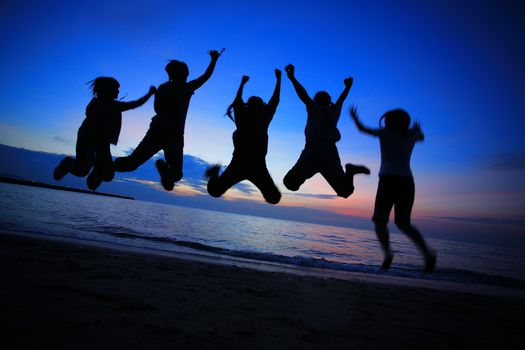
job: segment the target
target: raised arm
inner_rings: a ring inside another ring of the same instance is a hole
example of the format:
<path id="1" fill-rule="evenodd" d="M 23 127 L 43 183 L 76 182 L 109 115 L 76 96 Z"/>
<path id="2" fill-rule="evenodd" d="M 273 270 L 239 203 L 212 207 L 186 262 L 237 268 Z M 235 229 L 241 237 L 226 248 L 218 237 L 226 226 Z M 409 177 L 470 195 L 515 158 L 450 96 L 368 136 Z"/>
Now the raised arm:
<path id="1" fill-rule="evenodd" d="M 379 129 L 375 129 L 369 128 L 364 126 L 359 119 L 356 106 L 352 106 L 350 110 L 350 114 L 355 123 L 357 127 L 360 131 L 368 134 L 374 136 L 379 136 Z"/>
<path id="2" fill-rule="evenodd" d="M 312 104 L 313 102 L 312 100 L 303 86 L 299 83 L 295 77 L 295 70 L 294 65 L 290 64 L 285 67 L 285 70 L 288 77 L 292 83 L 296 92 L 298 96 L 304 104 L 308 106 Z"/>
<path id="3" fill-rule="evenodd" d="M 268 103 L 268 106 L 272 112 L 272 117 L 275 112 L 275 109 L 276 110 L 280 100 L 281 79 L 281 74 L 282 76 L 281 70 L 275 68 L 276 83 L 273 94 Z"/>
<path id="4" fill-rule="evenodd" d="M 345 87 L 341 94 L 337 100 L 335 106 L 336 104 L 336 108 L 340 111 L 345 100 L 346 99 L 351 88 L 353 83 L 353 78 L 351 77 L 349 77 L 344 80 Z"/>
<path id="5" fill-rule="evenodd" d="M 211 58 L 211 60 L 205 72 L 199 77 L 187 83 L 191 90 L 196 90 L 202 86 L 211 76 L 215 68 L 216 63 L 219 57 L 224 50 L 224 49 L 220 51 L 214 50 L 209 51 L 209 54 Z"/>
<path id="6" fill-rule="evenodd" d="M 124 111 L 136 108 L 142 106 L 156 91 L 156 90 L 155 86 L 151 86 L 147 94 L 140 98 L 136 100 L 127 102 L 120 102 L 120 111 Z"/>
<path id="7" fill-rule="evenodd" d="M 235 98 L 228 108 L 226 114 L 231 120 L 235 122 L 235 120 L 231 113 L 233 108 L 237 105 L 244 103 L 242 98 L 244 86 L 249 80 L 249 76 L 243 76 Z"/>
<path id="8" fill-rule="evenodd" d="M 242 76 L 241 82 L 239 87 L 235 98 L 235 102 L 239 101 L 243 102 L 242 101 L 243 90 L 245 85 L 249 80 L 249 76 Z"/>

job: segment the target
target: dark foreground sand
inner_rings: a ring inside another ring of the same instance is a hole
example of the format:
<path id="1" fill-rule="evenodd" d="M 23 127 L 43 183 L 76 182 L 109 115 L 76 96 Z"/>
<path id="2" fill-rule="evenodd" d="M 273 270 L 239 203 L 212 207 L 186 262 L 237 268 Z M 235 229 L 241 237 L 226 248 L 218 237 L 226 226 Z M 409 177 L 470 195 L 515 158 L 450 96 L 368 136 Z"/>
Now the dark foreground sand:
<path id="1" fill-rule="evenodd" d="M 525 299 L 513 299 L 454 292 L 299 276 L 194 262 L 25 237 L 0 234 L 0 349 L 46 348 L 83 349 L 164 349 L 215 349 L 219 348 L 244 349 L 525 349 Z"/>

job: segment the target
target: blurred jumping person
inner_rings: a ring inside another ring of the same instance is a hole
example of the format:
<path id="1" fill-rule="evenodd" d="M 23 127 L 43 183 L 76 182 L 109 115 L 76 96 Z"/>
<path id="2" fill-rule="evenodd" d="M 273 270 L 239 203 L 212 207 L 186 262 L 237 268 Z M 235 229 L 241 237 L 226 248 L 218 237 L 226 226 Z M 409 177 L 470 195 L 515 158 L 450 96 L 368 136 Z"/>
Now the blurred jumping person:
<path id="1" fill-rule="evenodd" d="M 411 224 L 411 213 L 414 201 L 415 191 L 415 186 L 410 165 L 411 156 L 415 143 L 424 141 L 424 135 L 418 122 L 414 123 L 410 128 L 411 119 L 408 113 L 400 108 L 386 112 L 380 119 L 380 127 L 376 129 L 365 127 L 359 120 L 356 107 L 352 107 L 350 111 L 351 116 L 360 131 L 379 138 L 381 151 L 381 164 L 379 174 L 379 182 L 375 202 L 373 218 L 375 225 L 375 231 L 384 252 L 384 260 L 382 266 L 385 270 L 389 268 L 394 256 L 391 250 L 389 239 L 389 233 L 387 225 L 392 207 L 394 207 L 395 223 L 399 229 L 409 237 L 417 246 L 423 254 L 425 259 L 425 271 L 430 272 L 435 269 L 436 261 L 436 252 L 429 248 L 417 228 Z M 381 127 L 382 120 L 384 120 L 384 127 Z"/>

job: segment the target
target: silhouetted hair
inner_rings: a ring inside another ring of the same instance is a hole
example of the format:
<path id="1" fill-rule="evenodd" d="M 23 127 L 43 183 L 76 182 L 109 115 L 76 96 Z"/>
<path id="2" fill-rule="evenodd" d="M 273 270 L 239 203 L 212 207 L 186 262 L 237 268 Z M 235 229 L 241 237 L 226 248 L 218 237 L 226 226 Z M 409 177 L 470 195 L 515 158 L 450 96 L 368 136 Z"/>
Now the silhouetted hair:
<path id="1" fill-rule="evenodd" d="M 183 62 L 176 60 L 170 60 L 168 64 L 166 65 L 165 69 L 170 79 L 170 80 L 179 81 L 186 81 L 189 74 L 189 70 L 187 65 Z"/>
<path id="2" fill-rule="evenodd" d="M 265 108 L 266 104 L 263 100 L 263 99 L 257 96 L 251 96 L 245 105 L 247 109 L 249 114 L 258 115 L 256 114 L 260 112 Z M 231 103 L 228 107 L 226 114 L 232 121 L 235 121 L 233 115 L 232 117 L 232 112 L 234 104 L 235 103 Z"/>
<path id="3" fill-rule="evenodd" d="M 382 128 L 382 122 L 384 118 L 385 128 L 401 133 L 407 132 L 411 121 L 411 119 L 408 113 L 402 109 L 394 109 L 396 110 L 387 111 L 380 119 L 379 123 Z"/>
<path id="4" fill-rule="evenodd" d="M 317 103 L 323 106 L 331 106 L 332 104 L 331 96 L 325 91 L 320 91 L 316 93 L 313 100 Z"/>
<path id="5" fill-rule="evenodd" d="M 264 108 L 266 104 L 265 103 L 260 97 L 256 96 L 251 96 L 248 100 L 246 105 L 249 112 L 258 112 Z"/>
<path id="6" fill-rule="evenodd" d="M 119 82 L 115 78 L 109 77 L 97 77 L 97 78 L 89 82 L 88 83 L 92 91 L 93 96 L 98 97 L 103 97 L 110 96 L 114 91 L 120 87 Z"/>

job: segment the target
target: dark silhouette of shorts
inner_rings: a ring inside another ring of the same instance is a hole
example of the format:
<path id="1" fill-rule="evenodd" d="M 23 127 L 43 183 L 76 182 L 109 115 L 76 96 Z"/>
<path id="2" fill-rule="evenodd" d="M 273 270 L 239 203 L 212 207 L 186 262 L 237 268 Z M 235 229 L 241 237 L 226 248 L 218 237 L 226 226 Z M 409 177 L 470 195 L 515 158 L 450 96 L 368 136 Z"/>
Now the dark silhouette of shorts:
<path id="1" fill-rule="evenodd" d="M 411 213 L 414 201 L 415 191 L 415 187 L 413 177 L 407 176 L 402 176 L 384 175 L 379 177 L 379 183 L 375 201 L 374 212 L 372 219 L 376 224 L 388 224 L 390 213 L 394 206 L 395 222 L 398 225 L 410 225 L 411 221 Z"/>
<path id="2" fill-rule="evenodd" d="M 106 181 L 110 180 L 114 177 L 113 162 L 110 150 L 110 145 L 107 141 L 100 139 L 83 138 L 79 137 L 76 144 L 76 158 L 71 160 L 71 164 L 69 166 L 69 171 L 76 176 L 83 177 L 87 175 L 93 166 L 97 174 Z"/>
<path id="3" fill-rule="evenodd" d="M 334 144 L 308 145 L 307 143 L 297 162 L 287 174 L 283 180 L 286 187 L 292 191 L 297 191 L 304 182 L 318 173 L 322 175 L 338 195 L 345 198 L 354 192 L 353 177 L 346 176 L 342 166 L 336 145 Z"/>
<path id="4" fill-rule="evenodd" d="M 242 181 L 247 180 L 253 183 L 261 192 L 267 203 L 276 204 L 281 200 L 281 193 L 273 181 L 268 171 L 264 156 L 253 156 L 239 155 L 235 153 L 230 163 L 223 173 L 219 176 L 211 176 L 207 186 L 209 194 L 215 197 L 218 197 L 225 193 L 229 188 Z"/>

